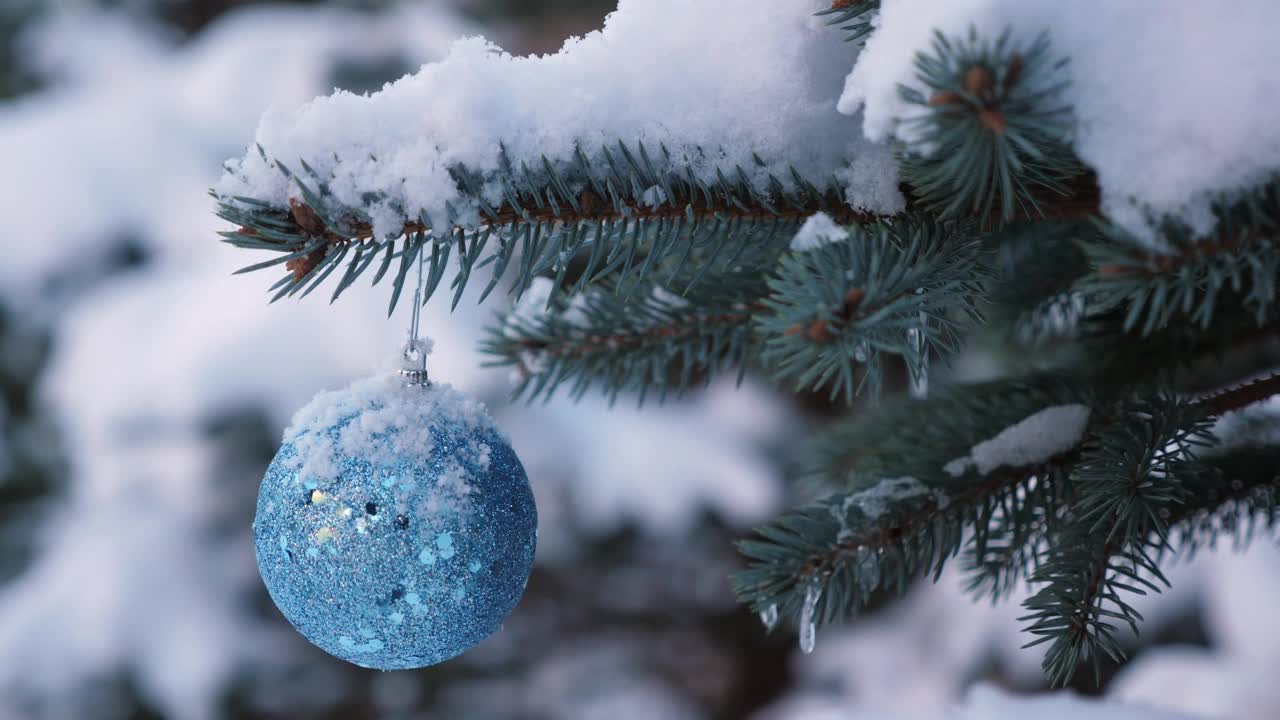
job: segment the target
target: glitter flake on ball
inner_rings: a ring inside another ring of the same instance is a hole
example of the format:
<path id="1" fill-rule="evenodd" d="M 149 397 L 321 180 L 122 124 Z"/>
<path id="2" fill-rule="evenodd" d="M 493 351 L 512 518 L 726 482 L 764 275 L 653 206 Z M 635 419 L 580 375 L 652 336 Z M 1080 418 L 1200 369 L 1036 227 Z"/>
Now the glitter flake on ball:
<path id="1" fill-rule="evenodd" d="M 480 405 L 445 386 L 406 387 L 393 375 L 362 380 L 344 391 L 323 393 L 297 414 L 261 485 L 254 530 L 259 570 L 275 604 L 303 636 L 332 655 L 364 667 L 388 670 L 424 667 L 457 656 L 495 632 L 520 599 L 532 567 L 536 538 L 536 510 L 524 469 L 512 449 Z"/>

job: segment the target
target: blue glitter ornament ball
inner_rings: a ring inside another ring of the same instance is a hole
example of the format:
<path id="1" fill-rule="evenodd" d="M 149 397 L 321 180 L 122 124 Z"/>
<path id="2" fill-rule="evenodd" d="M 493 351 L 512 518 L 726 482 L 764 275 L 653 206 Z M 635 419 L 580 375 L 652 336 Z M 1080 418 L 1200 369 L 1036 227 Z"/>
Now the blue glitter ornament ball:
<path id="1" fill-rule="evenodd" d="M 392 374 L 360 381 L 343 391 L 323 393 L 297 414 L 263 480 L 253 528 L 259 570 L 273 601 L 301 634 L 328 653 L 363 667 L 387 670 L 425 667 L 459 655 L 496 631 L 520 599 L 532 568 L 536 538 L 536 509 L 524 468 L 482 406 L 445 386 L 409 386 Z"/>

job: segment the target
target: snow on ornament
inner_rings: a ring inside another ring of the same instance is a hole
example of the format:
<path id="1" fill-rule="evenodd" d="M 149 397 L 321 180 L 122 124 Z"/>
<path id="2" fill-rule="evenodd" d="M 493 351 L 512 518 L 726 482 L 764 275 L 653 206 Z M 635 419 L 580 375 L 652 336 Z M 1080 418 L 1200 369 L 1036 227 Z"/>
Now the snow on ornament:
<path id="1" fill-rule="evenodd" d="M 523 465 L 481 404 L 446 386 L 429 383 L 420 367 L 368 378 L 340 391 L 321 393 L 295 416 L 262 483 L 253 528 L 259 571 L 276 606 L 304 637 L 330 654 L 364 667 L 386 670 L 424 667 L 455 657 L 495 632 L 520 599 L 531 571 L 536 541 L 536 508 Z M 425 349 L 413 340 L 405 357 L 425 358 Z"/>

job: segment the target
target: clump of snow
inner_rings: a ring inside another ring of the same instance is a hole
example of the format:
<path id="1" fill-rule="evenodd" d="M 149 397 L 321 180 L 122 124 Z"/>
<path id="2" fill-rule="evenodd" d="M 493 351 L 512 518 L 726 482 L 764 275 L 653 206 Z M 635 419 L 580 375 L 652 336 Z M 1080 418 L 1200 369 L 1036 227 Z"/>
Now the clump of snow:
<path id="1" fill-rule="evenodd" d="M 1088 424 L 1091 411 L 1086 405 L 1069 404 L 1049 407 L 1032 414 L 993 437 L 972 447 L 968 455 L 949 461 L 942 469 L 951 476 L 958 477 L 973 469 L 983 476 L 1000 467 L 1019 467 L 1035 465 L 1076 446 L 1080 441 Z"/>
<path id="2" fill-rule="evenodd" d="M 554 289 L 554 282 L 549 278 L 540 276 L 534 278 L 504 320 L 503 333 L 507 338 L 515 340 L 520 338 L 524 332 L 536 327 L 541 319 L 549 312 L 548 304 Z M 531 349 L 523 349 L 518 352 L 519 365 L 511 371 L 509 381 L 514 385 L 519 383 L 528 374 L 539 374 L 547 369 L 549 361 L 544 352 Z M 575 311 L 574 318 L 579 317 L 585 321 L 585 313 L 579 304 Z M 573 298 L 578 304 L 586 301 L 580 295 Z"/>
<path id="3" fill-rule="evenodd" d="M 926 486 L 916 478 L 903 476 L 898 478 L 885 478 L 869 488 L 846 496 L 840 504 L 831 506 L 830 513 L 840 524 L 840 529 L 837 535 L 837 542 L 843 542 L 852 536 L 854 530 L 849 525 L 851 509 L 857 508 L 863 517 L 858 522 L 875 521 L 889 509 L 890 505 L 909 498 L 931 495 L 938 509 L 946 508 L 950 501 L 948 495 L 941 490 Z"/>
<path id="4" fill-rule="evenodd" d="M 434 448 L 436 434 L 444 425 L 459 428 L 466 434 L 496 429 L 483 404 L 452 389 L 449 385 L 407 386 L 397 373 L 387 373 L 356 381 L 344 390 L 322 392 L 298 412 L 284 435 L 284 440 L 293 444 L 297 451 L 288 461 L 303 482 L 321 483 L 337 478 L 344 457 L 356 457 L 366 460 L 375 467 L 395 465 L 407 457 L 428 457 Z M 473 447 L 476 463 L 485 448 Z M 335 439 L 330 431 L 345 421 Z"/>
<path id="5" fill-rule="evenodd" d="M 866 137 L 877 142 L 895 136 L 906 140 L 902 120 L 924 111 L 903 101 L 899 85 L 924 90 L 913 65 L 917 54 L 930 52 L 935 31 L 956 38 L 974 29 L 979 36 L 993 40 L 1008 28 L 1023 46 L 1043 31 L 1049 31 L 1053 56 L 1070 58 L 1061 76 L 1070 82 L 1062 100 L 1074 109 L 1074 147 L 1079 156 L 1098 173 L 1105 214 L 1142 238 L 1154 238 L 1146 213 L 1177 218 L 1206 233 L 1213 225 L 1209 202 L 1211 193 L 1245 191 L 1266 182 L 1280 167 L 1280 126 L 1274 121 L 1280 78 L 1273 70 L 1280 61 L 1273 28 L 1280 27 L 1280 4 L 1269 0 L 1240 0 L 1226 12 L 1212 3 L 1146 1 L 1062 3 L 1049 0 L 883 0 L 876 28 L 848 77 L 839 108 L 846 113 L 863 112 Z"/>
<path id="6" fill-rule="evenodd" d="M 645 190 L 641 198 L 643 203 L 650 208 L 656 208 L 661 206 L 667 202 L 668 198 L 666 193 L 661 186 L 654 185 Z"/>
<path id="7" fill-rule="evenodd" d="M 528 287 L 505 318 L 504 333 L 508 338 L 517 338 L 521 335 L 520 330 L 536 326 L 539 320 L 545 315 L 554 287 L 554 283 L 550 278 L 539 276 L 532 279 Z"/>
<path id="8" fill-rule="evenodd" d="M 551 311 L 549 304 L 550 299 L 555 290 L 555 284 L 551 279 L 543 276 L 537 276 L 532 279 L 527 289 L 517 301 L 505 318 L 503 328 L 504 336 L 514 339 L 521 337 L 521 331 L 536 327 Z M 586 328 L 590 323 L 586 307 L 598 298 L 599 289 L 588 288 L 570 297 L 567 307 L 559 311 L 559 319 L 575 328 Z M 654 291 L 656 296 L 670 304 L 688 304 L 682 298 L 659 288 Z"/>
<path id="9" fill-rule="evenodd" d="M 652 290 L 650 294 L 651 301 L 662 308 L 670 310 L 677 310 L 685 308 L 690 305 L 689 301 L 685 298 L 661 286 L 655 286 Z"/>
<path id="10" fill-rule="evenodd" d="M 1119 671 L 1109 689 L 1110 694 L 1124 700 L 1139 701 L 1162 707 L 1195 713 L 1198 717 L 1244 719 L 1271 717 L 1280 705 L 1280 687 L 1270 680 L 1275 668 L 1275 657 L 1269 664 L 1230 656 L 1206 647 L 1174 645 L 1150 648 L 1145 650 Z"/>
<path id="11" fill-rule="evenodd" d="M 868 518 L 877 518 L 882 515 L 890 503 L 896 501 L 924 494 L 929 490 L 916 479 L 911 477 L 902 477 L 891 479 L 883 479 L 878 484 L 867 490 L 850 496 L 845 501 L 846 506 L 850 504 L 857 506 Z"/>
<path id="12" fill-rule="evenodd" d="M 399 513 L 412 512 L 420 522 L 425 522 L 430 526 L 439 525 L 445 517 L 463 514 L 469 509 L 468 498 L 477 491 L 469 481 L 472 476 L 467 469 L 452 458 L 440 473 L 435 484 L 425 495 L 416 498 L 417 506 L 411 505 L 412 491 L 407 487 L 402 488 L 399 483 L 392 491 L 396 496 L 396 508 Z"/>
<path id="13" fill-rule="evenodd" d="M 433 352 L 435 344 L 433 338 L 420 336 L 415 338 L 409 338 L 404 349 L 401 353 L 401 358 L 405 359 L 409 357 L 416 361 L 424 358 L 428 356 Z"/>
<path id="14" fill-rule="evenodd" d="M 597 288 L 586 288 L 571 297 L 567 306 L 561 315 L 561 319 L 572 327 L 581 329 L 590 325 L 590 316 L 587 310 L 588 305 L 597 299 L 597 294 L 601 291 Z"/>
<path id="15" fill-rule="evenodd" d="M 791 243 L 791 250 L 796 251 L 809 251 L 828 244 L 848 239 L 848 232 L 837 224 L 827 213 L 819 212 L 808 218 L 798 231 Z"/>
<path id="16" fill-rule="evenodd" d="M 771 632 L 776 626 L 779 618 L 778 609 L 776 604 L 771 604 L 766 608 L 758 613 L 762 624 L 765 628 L 767 632 Z"/>
<path id="17" fill-rule="evenodd" d="M 276 110 L 263 117 L 256 136 L 271 162 L 252 146 L 242 159 L 232 161 L 216 190 L 221 196 L 248 196 L 283 204 L 297 191 L 271 161 L 296 169 L 303 159 L 325 179 L 337 201 L 367 210 L 379 235 L 399 232 L 406 218 L 447 216 L 446 202 L 459 211 L 461 222 L 479 222 L 478 210 L 459 195 L 448 168 L 460 164 L 487 177 L 500 170 L 500 148 L 504 146 L 516 166 L 541 167 L 541 157 L 569 164 L 578 148 L 603 164 L 601 147 L 642 142 L 655 153 L 662 144 L 698 178 L 713 183 L 719 171 L 736 176 L 739 167 L 757 188 L 767 189 L 770 174 L 790 184 L 791 168 L 812 182 L 838 176 L 847 188 L 850 206 L 889 213 L 902 207 L 892 150 L 861 138 L 857 120 L 836 112 L 843 74 L 858 52 L 812 14 L 830 4 L 821 0 L 740 0 L 730 12 L 717 0 L 621 0 L 601 30 L 568 40 L 557 54 L 515 58 L 480 37 L 457 41 L 446 58 L 367 97 L 339 91 L 294 110 Z M 482 189 L 490 203 L 502 203 L 499 184 L 489 179 Z M 645 194 L 650 203 L 662 201 L 657 191 Z M 371 193 L 384 199 L 367 203 Z"/>

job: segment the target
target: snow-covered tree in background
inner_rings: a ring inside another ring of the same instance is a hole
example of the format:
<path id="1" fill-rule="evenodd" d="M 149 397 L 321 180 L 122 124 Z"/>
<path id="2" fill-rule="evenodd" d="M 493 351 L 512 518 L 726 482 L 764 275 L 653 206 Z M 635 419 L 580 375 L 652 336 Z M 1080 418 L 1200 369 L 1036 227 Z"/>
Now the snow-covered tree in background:
<path id="1" fill-rule="evenodd" d="M 1266 434 L 1219 421 L 1280 391 L 1267 363 L 1207 363 L 1270 338 L 1280 260 L 1280 137 L 1269 114 L 1276 51 L 1267 34 L 1280 18 L 1272 3 L 1243 3 L 1224 14 L 1193 4 L 1127 3 L 1114 8 L 991 0 L 970 3 L 765 1 L 737 2 L 623 1 L 602 28 L 545 57 L 512 57 L 481 40 L 462 41 L 443 59 L 369 97 L 340 93 L 263 119 L 254 146 L 214 188 L 230 244 L 278 254 L 246 269 L 285 268 L 270 297 L 305 297 L 321 286 L 332 301 L 365 276 L 390 286 L 389 311 L 395 308 L 415 260 L 427 259 L 427 296 L 446 294 L 454 305 L 475 285 L 481 299 L 499 287 L 520 301 L 491 331 L 484 350 L 515 372 L 517 396 L 634 392 L 661 400 L 724 372 L 757 370 L 778 383 L 852 406 L 863 397 L 882 401 L 830 422 L 799 459 L 831 485 L 830 495 L 777 518 L 740 545 L 751 565 L 734 577 L 739 597 L 767 618 L 798 616 L 802 647 L 812 647 L 814 626 L 844 617 L 960 557 L 976 595 L 1001 598 L 1024 581 L 1037 591 L 1024 602 L 1031 645 L 1045 644 L 1043 670 L 1057 685 L 1124 656 L 1118 631 L 1141 620 L 1130 598 L 1162 589 L 1164 562 L 1224 534 L 1242 536 L 1274 522 L 1280 450 Z M 931 382 L 931 372 L 976 337 L 1000 362 L 982 383 Z M 1188 37 L 1222 39 L 1212 60 L 1186 53 Z M 913 399 L 894 397 L 902 375 Z"/>

